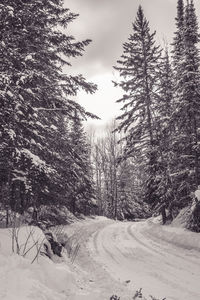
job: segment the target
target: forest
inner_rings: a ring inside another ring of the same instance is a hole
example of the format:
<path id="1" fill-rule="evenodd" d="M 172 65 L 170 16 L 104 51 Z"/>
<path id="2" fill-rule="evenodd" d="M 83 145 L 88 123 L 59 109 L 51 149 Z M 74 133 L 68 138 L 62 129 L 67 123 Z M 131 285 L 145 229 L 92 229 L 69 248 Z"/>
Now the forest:
<path id="1" fill-rule="evenodd" d="M 140 5 L 128 39 L 123 45 L 123 53 L 114 67 L 119 76 L 119 80 L 112 83 L 117 87 L 122 88 L 123 98 L 115 100 L 121 104 L 121 114 L 106 127 L 103 137 L 95 137 L 95 131 L 85 132 L 84 121 L 97 116 L 87 111 L 75 99 L 80 90 L 93 94 L 97 88 L 96 84 L 87 81 L 82 74 L 72 75 L 71 59 L 83 55 L 87 47 L 92 41 L 88 39 L 79 42 L 68 31 L 68 25 L 79 16 L 63 6 L 63 0 L 40 1 L 36 0 L 26 1 L 2 0 L 0 6 L 0 139 L 0 207 L 8 227 L 12 212 L 23 215 L 32 207 L 38 214 L 44 207 L 48 211 L 67 209 L 76 216 L 87 215 L 98 215 L 117 220 L 132 220 L 162 214 L 163 223 L 171 222 L 183 208 L 194 206 L 187 227 L 194 231 L 200 232 L 200 205 L 194 194 L 200 184 L 200 65 L 199 43 L 200 39 L 197 17 L 193 1 L 177 0 L 176 30 L 172 42 L 164 46 L 158 45 L 155 32 L 151 30 L 149 23 Z"/>

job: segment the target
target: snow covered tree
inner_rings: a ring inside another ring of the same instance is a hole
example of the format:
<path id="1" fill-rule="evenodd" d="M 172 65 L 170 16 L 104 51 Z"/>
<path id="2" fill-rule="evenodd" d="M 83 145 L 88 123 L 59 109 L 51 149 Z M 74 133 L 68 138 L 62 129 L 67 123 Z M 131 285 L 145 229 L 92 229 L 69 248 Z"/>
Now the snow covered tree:
<path id="1" fill-rule="evenodd" d="M 173 47 L 172 51 L 173 61 L 174 67 L 176 72 L 178 71 L 177 69 L 179 66 L 179 64 L 183 57 L 184 49 L 184 25 L 185 27 L 184 18 L 184 4 L 183 0 L 178 0 L 177 7 L 177 15 L 175 19 L 176 21 L 176 26 L 177 30 L 174 34 L 174 37 L 172 45 Z"/>
<path id="2" fill-rule="evenodd" d="M 90 161 L 89 148 L 89 144 L 87 143 L 87 139 L 86 134 L 83 127 L 81 119 L 76 110 L 75 111 L 74 119 L 72 122 L 69 138 L 70 138 L 70 143 L 72 151 L 71 154 L 71 166 L 74 176 L 72 183 L 73 185 L 70 194 L 68 195 L 69 199 L 69 204 L 70 208 L 73 213 L 80 213 L 82 212 L 86 214 L 89 213 L 93 205 L 93 200 L 95 197 L 95 192 L 93 183 L 92 172 L 92 167 Z M 68 177 L 70 179 L 70 173 Z"/>
<path id="3" fill-rule="evenodd" d="M 160 49 L 155 44 L 155 32 L 151 34 L 150 31 L 149 24 L 144 15 L 141 5 L 138 10 L 136 19 L 133 25 L 133 32 L 130 36 L 128 42 L 123 44 L 124 51 L 121 59 L 115 68 L 123 79 L 122 81 L 115 84 L 124 90 L 125 94 L 118 102 L 124 103 L 122 109 L 125 112 L 117 118 L 121 122 L 117 130 L 126 132 L 126 139 L 127 143 L 124 156 L 127 157 L 137 153 L 143 156 L 143 158 L 146 162 L 148 176 L 146 199 L 149 203 L 154 203 L 156 200 L 156 185 L 155 180 L 156 158 L 156 154 L 155 150 L 157 141 L 156 142 L 156 137 L 154 117 L 154 113 L 157 105 L 158 97 L 159 67 L 159 60 L 161 53 Z"/>
<path id="4" fill-rule="evenodd" d="M 99 209 L 99 214 L 105 215 L 116 219 L 118 215 L 117 210 L 118 212 L 118 185 L 117 178 L 118 180 L 117 165 L 117 159 L 119 154 L 120 148 L 117 142 L 117 133 L 112 131 L 115 129 L 115 121 L 114 121 L 107 126 L 105 132 L 105 136 L 94 141 L 94 144 L 92 156 L 94 168 L 94 179 L 96 186 L 96 198 L 98 199 Z"/>
<path id="5" fill-rule="evenodd" d="M 117 122 L 114 119 L 106 128 L 104 137 L 97 139 L 94 143 L 92 154 L 94 179 L 96 187 L 96 197 L 98 201 L 99 214 L 115 219 L 123 220 L 124 219 L 132 219 L 147 216 L 149 212 L 147 206 L 143 201 L 143 191 L 141 187 L 144 180 L 142 169 L 140 158 L 136 159 L 131 158 L 126 160 L 122 160 L 124 143 L 119 143 L 123 135 L 117 133 L 115 130 Z"/>
<path id="6" fill-rule="evenodd" d="M 111 124 L 107 128 L 107 134 L 105 142 L 105 147 L 107 154 L 108 179 L 109 191 L 108 195 L 110 214 L 113 218 L 117 219 L 118 215 L 118 169 L 117 160 L 121 150 L 118 144 L 118 139 L 117 134 L 115 131 L 116 126 L 116 122 L 114 119 Z"/>
<path id="7" fill-rule="evenodd" d="M 200 91 L 199 87 L 200 79 L 200 56 L 198 46 L 199 39 L 198 24 L 195 10 L 193 1 L 191 0 L 186 9 L 185 32 L 184 31 L 185 47 L 185 60 L 183 64 L 184 69 L 183 78 L 184 84 L 182 92 L 183 97 L 182 101 L 185 102 L 185 110 L 188 112 L 185 114 L 185 121 L 183 117 L 184 126 L 188 126 L 190 138 L 189 141 L 191 150 L 192 159 L 191 166 L 194 172 L 194 177 L 193 179 L 197 189 L 200 182 L 199 157 L 200 153 L 199 144 L 200 134 L 199 136 L 200 120 L 199 116 L 200 104 Z M 187 123 L 185 122 L 187 117 L 188 121 Z M 183 126 L 183 123 L 180 125 Z"/>
<path id="8" fill-rule="evenodd" d="M 150 216 L 150 208 L 144 201 L 146 193 L 146 187 L 145 183 L 148 176 L 145 171 L 146 165 L 143 161 L 142 156 L 135 156 L 122 161 L 121 162 L 119 158 L 118 175 L 118 213 L 119 219 L 125 219 L 132 220 L 136 218 L 145 218 Z"/>
<path id="9" fill-rule="evenodd" d="M 164 55 L 161 60 L 160 65 L 160 73 L 159 96 L 159 101 L 157 105 L 156 116 L 155 120 L 157 129 L 156 128 L 158 145 L 157 148 L 158 163 L 157 174 L 156 172 L 158 187 L 157 194 L 158 198 L 157 209 L 162 211 L 165 215 L 165 208 L 171 209 L 172 204 L 176 198 L 175 191 L 173 188 L 173 181 L 171 177 L 171 174 L 174 169 L 172 159 L 174 155 L 173 150 L 173 145 L 172 141 L 174 134 L 174 126 L 171 121 L 171 117 L 175 106 L 174 101 L 174 80 L 172 67 L 170 62 L 168 50 L 166 48 Z"/>
<path id="10" fill-rule="evenodd" d="M 94 85 L 86 82 L 82 75 L 73 76 L 63 73 L 63 66 L 70 66 L 70 57 L 80 56 L 90 41 L 86 40 L 82 42 L 76 41 L 73 36 L 66 34 L 67 25 L 77 17 L 63 6 L 63 1 L 59 0 L 41 1 L 36 0 L 26 1 L 2 0 L 0 6 L 0 91 L 0 118 L 0 130 L 2 140 L 0 162 L 2 185 L 8 189 L 9 201 L 12 208 L 22 211 L 32 202 L 39 204 L 40 196 L 47 194 L 52 181 L 52 176 L 59 176 L 59 171 L 51 166 L 53 157 L 59 157 L 59 150 L 52 152 L 55 133 L 60 135 L 58 122 L 64 122 L 64 118 L 72 119 L 74 110 L 76 108 L 83 117 L 90 115 L 79 105 L 68 97 L 75 96 L 80 88 L 92 93 L 95 89 Z"/>
<path id="11" fill-rule="evenodd" d="M 200 74 L 200 70 L 199 66 L 200 60 L 198 45 L 199 39 L 197 19 L 194 6 L 193 1 L 187 3 L 185 10 L 185 16 L 183 36 L 184 40 L 184 49 L 182 59 L 177 62 L 177 70 L 176 74 L 177 82 L 175 89 L 175 110 L 172 118 L 175 125 L 175 130 L 174 147 L 176 170 L 173 175 L 173 180 L 175 181 L 180 203 L 184 206 L 191 200 L 190 193 L 198 186 L 200 178 L 199 171 L 199 128 L 200 124 L 199 115 L 200 95 L 199 90 Z"/>

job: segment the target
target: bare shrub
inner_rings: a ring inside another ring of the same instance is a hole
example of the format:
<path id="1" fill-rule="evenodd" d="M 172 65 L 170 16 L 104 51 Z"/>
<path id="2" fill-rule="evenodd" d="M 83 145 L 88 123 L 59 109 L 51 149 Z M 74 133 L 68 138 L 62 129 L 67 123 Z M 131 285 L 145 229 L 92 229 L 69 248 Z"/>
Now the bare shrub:
<path id="1" fill-rule="evenodd" d="M 135 292 L 135 294 L 132 299 L 133 300 L 141 299 L 144 300 L 149 300 L 143 296 L 142 292 L 142 288 L 139 289 L 139 290 Z M 121 298 L 116 295 L 112 295 L 110 298 L 110 300 L 121 300 L 119 299 Z M 150 295 L 149 298 L 150 296 L 151 300 L 160 300 Z M 164 300 L 166 300 L 166 298 L 161 299 Z"/>
<path id="2" fill-rule="evenodd" d="M 12 214 L 11 224 L 12 226 L 9 230 L 11 237 L 11 242 L 12 252 L 24 257 L 26 257 L 30 252 L 32 249 L 32 258 L 31 263 L 33 263 L 38 257 L 40 253 L 46 239 L 44 235 L 42 233 L 38 235 L 38 231 L 36 235 L 36 228 L 38 227 L 30 226 L 24 226 L 25 222 L 23 217 L 19 216 L 15 213 Z M 22 235 L 22 230 L 26 231 Z"/>

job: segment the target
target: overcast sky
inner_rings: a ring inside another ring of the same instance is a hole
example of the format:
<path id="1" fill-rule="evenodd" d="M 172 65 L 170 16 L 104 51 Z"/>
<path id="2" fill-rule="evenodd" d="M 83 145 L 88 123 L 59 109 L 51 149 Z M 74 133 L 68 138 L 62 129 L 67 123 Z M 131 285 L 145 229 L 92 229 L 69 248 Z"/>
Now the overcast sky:
<path id="1" fill-rule="evenodd" d="M 175 28 L 175 21 L 177 0 L 65 0 L 65 6 L 69 8 L 73 12 L 80 14 L 78 18 L 70 25 L 69 30 L 77 39 L 82 40 L 87 38 L 92 39 L 92 43 L 87 47 L 83 57 L 77 59 L 72 61 L 72 65 L 73 73 L 81 73 L 89 80 L 98 84 L 98 90 L 95 95 L 90 96 L 84 93 L 78 95 L 79 100 L 85 108 L 101 117 L 102 121 L 88 122 L 100 126 L 108 121 L 115 116 L 119 114 L 119 107 L 115 102 L 120 96 L 120 90 L 114 88 L 111 82 L 116 76 L 112 67 L 120 57 L 123 51 L 122 44 L 126 41 L 132 30 L 132 23 L 134 22 L 139 4 L 143 7 L 145 16 L 149 20 L 151 31 L 157 30 L 157 42 L 162 43 L 166 41 L 171 44 Z M 200 16 L 200 0 L 194 1 L 198 16 Z"/>

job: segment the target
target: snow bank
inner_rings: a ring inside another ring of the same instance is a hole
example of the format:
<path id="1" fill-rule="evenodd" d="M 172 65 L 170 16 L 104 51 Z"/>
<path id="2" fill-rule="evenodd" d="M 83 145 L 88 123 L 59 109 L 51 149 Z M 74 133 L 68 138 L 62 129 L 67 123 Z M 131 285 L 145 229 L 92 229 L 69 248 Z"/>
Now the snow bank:
<path id="1" fill-rule="evenodd" d="M 175 227 L 183 228 L 187 228 L 188 225 L 190 221 L 191 217 L 191 208 L 192 207 L 188 206 L 184 208 L 179 212 L 179 213 L 176 218 L 172 221 L 171 225 Z"/>
<path id="2" fill-rule="evenodd" d="M 198 188 L 193 194 L 193 198 L 191 203 L 186 207 L 182 209 L 174 220 L 173 219 L 172 226 L 173 226 L 191 229 L 191 230 L 196 232 L 200 232 L 200 186 L 198 186 Z"/>
<path id="3" fill-rule="evenodd" d="M 148 234 L 155 237 L 159 239 L 170 243 L 176 246 L 189 250 L 195 250 L 200 251 L 200 234 L 198 233 L 192 232 L 186 229 L 169 226 L 161 226 L 158 224 L 154 223 L 150 220 L 149 220 L 144 227 L 144 232 L 148 232 Z"/>
<path id="4" fill-rule="evenodd" d="M 40 263 L 31 264 L 29 260 L 25 259 L 18 255 L 6 256 L 0 254 L 0 300 L 17 300 L 15 299 L 25 300 L 32 299 L 37 300 L 66 300 L 69 290 L 73 290 L 74 288 L 75 281 L 74 281 L 70 271 L 66 264 L 60 264 L 56 265 L 47 258 L 40 258 Z"/>
<path id="5" fill-rule="evenodd" d="M 32 226 L 31 227 L 25 226 L 14 231 L 10 229 L 0 229 L 0 300 L 14 300 L 18 299 L 23 300 L 66 300 L 75 288 L 75 280 L 68 264 L 66 263 L 67 261 L 56 264 L 46 257 L 40 255 L 35 261 L 34 259 L 36 256 L 39 248 L 41 248 L 45 239 L 43 232 L 39 228 Z M 14 247 L 14 254 L 12 250 Z M 17 252 L 21 255 L 16 254 Z"/>
<path id="6" fill-rule="evenodd" d="M 200 185 L 197 190 L 194 192 L 196 193 L 194 193 L 197 200 L 198 201 L 200 201 Z"/>
<path id="7" fill-rule="evenodd" d="M 33 261 L 40 251 L 41 250 L 43 250 L 43 245 L 46 240 L 46 239 L 42 230 L 35 226 L 25 226 L 21 227 L 12 228 L 4 229 L 0 229 L 0 253 L 6 256 L 11 254 L 13 253 L 18 254 L 27 258 L 32 261 Z"/>

